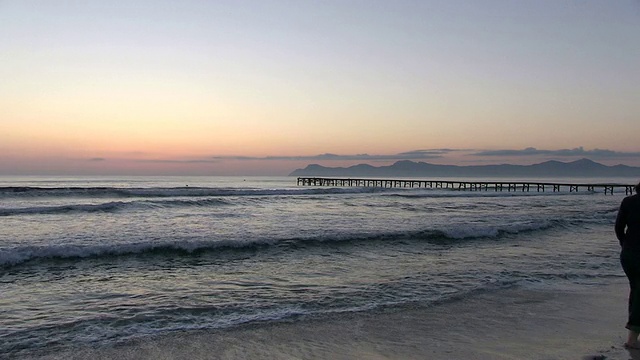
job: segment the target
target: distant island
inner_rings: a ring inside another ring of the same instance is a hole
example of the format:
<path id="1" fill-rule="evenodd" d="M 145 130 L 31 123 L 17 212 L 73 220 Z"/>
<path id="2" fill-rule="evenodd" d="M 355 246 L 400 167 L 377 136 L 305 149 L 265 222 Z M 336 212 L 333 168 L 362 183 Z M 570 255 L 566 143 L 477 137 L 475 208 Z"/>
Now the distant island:
<path id="1" fill-rule="evenodd" d="M 377 167 L 366 164 L 361 164 L 348 167 L 327 167 L 312 163 L 303 169 L 297 169 L 288 175 L 291 176 L 347 177 L 427 177 L 431 178 L 448 177 L 576 177 L 636 177 L 640 179 L 640 167 L 634 167 L 623 165 L 607 166 L 588 159 L 583 159 L 571 162 L 549 161 L 531 165 L 513 165 L 509 164 L 464 166 L 431 164 L 424 162 L 415 162 L 407 160 L 398 161 L 391 165 Z"/>

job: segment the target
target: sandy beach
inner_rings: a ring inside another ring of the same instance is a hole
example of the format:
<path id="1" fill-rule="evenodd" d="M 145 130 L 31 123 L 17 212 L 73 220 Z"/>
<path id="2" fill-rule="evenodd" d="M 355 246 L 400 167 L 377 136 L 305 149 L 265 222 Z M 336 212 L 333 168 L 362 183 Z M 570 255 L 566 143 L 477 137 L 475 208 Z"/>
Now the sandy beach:
<path id="1" fill-rule="evenodd" d="M 480 293 L 466 298 L 427 307 L 407 307 L 388 309 L 381 312 L 336 315 L 319 319 L 301 319 L 278 323 L 248 325 L 229 330 L 207 331 L 183 333 L 142 341 L 135 341 L 108 348 L 81 348 L 59 353 L 52 353 L 33 358 L 50 359 L 256 359 L 262 358 L 285 359 L 563 359 L 640 359 L 640 354 L 623 349 L 627 286 L 624 279 L 612 279 L 612 284 L 604 286 L 573 285 L 570 289 L 559 290 L 539 289 L 512 289 Z"/>

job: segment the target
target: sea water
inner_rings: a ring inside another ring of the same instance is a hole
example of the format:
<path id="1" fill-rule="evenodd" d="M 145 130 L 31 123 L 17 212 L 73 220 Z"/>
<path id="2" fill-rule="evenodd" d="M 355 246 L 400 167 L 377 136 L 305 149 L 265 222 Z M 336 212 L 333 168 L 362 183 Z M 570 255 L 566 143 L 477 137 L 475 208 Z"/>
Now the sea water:
<path id="1" fill-rule="evenodd" d="M 298 187 L 294 178 L 149 177 L 117 178 L 86 178 L 0 177 L 0 358 L 62 350 L 77 346 L 111 346 L 125 341 L 189 330 L 234 328 L 239 325 L 295 319 L 299 321 L 328 314 L 369 311 L 409 304 L 437 304 L 488 291 L 520 286 L 560 287 L 603 284 L 624 276 L 618 262 L 619 246 L 612 230 L 622 193 L 608 195 L 583 189 L 577 192 L 497 191 L 460 191 L 448 189 Z M 638 179 L 613 179 L 615 183 L 634 184 Z"/>

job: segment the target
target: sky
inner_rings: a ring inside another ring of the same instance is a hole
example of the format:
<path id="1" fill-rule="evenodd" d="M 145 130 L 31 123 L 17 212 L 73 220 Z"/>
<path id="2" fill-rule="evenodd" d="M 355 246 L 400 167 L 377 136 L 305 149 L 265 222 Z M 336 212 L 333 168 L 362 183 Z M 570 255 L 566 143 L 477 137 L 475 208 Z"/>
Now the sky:
<path id="1" fill-rule="evenodd" d="M 347 166 L 362 163 L 384 166 L 401 159 L 443 164 L 530 164 L 548 160 L 573 161 L 584 157 L 606 164 L 640 165 L 640 0 L 503 0 L 379 1 L 375 0 L 209 1 L 146 1 L 0 0 L 0 175 L 283 175 L 312 163 L 328 166 Z"/>

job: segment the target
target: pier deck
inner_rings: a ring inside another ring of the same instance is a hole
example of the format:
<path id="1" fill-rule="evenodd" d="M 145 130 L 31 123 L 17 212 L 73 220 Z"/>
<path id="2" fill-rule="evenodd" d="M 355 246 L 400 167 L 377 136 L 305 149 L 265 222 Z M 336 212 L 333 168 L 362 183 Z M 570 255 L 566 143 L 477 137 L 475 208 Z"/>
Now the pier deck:
<path id="1" fill-rule="evenodd" d="M 606 183 L 591 184 L 583 183 L 568 183 L 505 181 L 459 181 L 392 179 L 347 178 L 302 177 L 297 177 L 297 185 L 302 186 L 307 186 L 362 187 L 401 188 L 437 188 L 458 190 L 481 191 L 486 191 L 490 190 L 499 191 L 518 191 L 527 192 L 532 191 L 543 192 L 549 190 L 555 192 L 559 192 L 567 189 L 571 192 L 577 192 L 583 190 L 594 192 L 601 191 L 605 194 L 614 194 L 614 190 L 622 188 L 625 190 L 625 195 L 632 195 L 634 190 L 634 185 Z"/>

